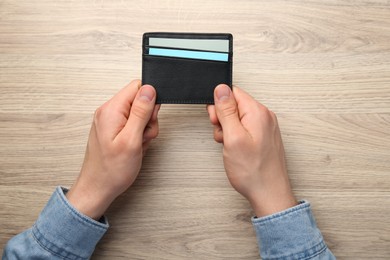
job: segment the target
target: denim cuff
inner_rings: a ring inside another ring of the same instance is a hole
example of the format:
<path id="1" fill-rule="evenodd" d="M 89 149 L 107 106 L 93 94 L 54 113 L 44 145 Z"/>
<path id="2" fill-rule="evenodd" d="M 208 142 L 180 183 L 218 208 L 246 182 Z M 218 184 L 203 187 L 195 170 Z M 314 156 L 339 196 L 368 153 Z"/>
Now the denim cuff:
<path id="1" fill-rule="evenodd" d="M 309 202 L 305 201 L 300 201 L 299 205 L 277 213 L 268 216 L 257 218 L 252 216 L 252 223 L 255 229 L 262 259 L 306 259 L 314 257 L 324 252 L 327 248 L 320 231 L 317 226 L 313 216 Z"/>
<path id="2" fill-rule="evenodd" d="M 32 233 L 38 244 L 46 250 L 59 257 L 67 259 L 89 259 L 93 252 L 96 245 L 105 233 L 109 226 L 106 218 L 104 216 L 100 222 L 94 220 L 82 214 L 70 204 L 65 196 L 68 189 L 57 187 L 32 229 Z"/>

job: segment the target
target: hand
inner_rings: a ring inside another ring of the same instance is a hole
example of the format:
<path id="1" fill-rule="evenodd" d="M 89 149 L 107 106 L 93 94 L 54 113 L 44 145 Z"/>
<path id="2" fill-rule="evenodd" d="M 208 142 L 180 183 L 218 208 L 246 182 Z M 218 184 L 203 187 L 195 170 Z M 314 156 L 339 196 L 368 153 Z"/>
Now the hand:
<path id="1" fill-rule="evenodd" d="M 157 115 L 160 105 L 155 105 L 156 95 L 155 89 L 149 85 L 141 86 L 141 81 L 137 80 L 131 82 L 111 99 L 96 110 L 89 136 L 84 162 L 78 179 L 66 195 L 70 203 L 81 212 L 91 218 L 98 219 L 102 216 L 114 199 L 130 187 L 135 180 L 140 170 L 143 157 L 150 143 L 158 134 L 158 126 Z"/>
<path id="2" fill-rule="evenodd" d="M 233 87 L 233 92 L 227 85 L 220 85 L 215 88 L 214 94 L 215 104 L 207 107 L 211 122 L 214 126 L 214 139 L 218 142 L 223 144 L 223 152 L 224 164 L 227 176 L 232 186 L 250 202 L 257 216 L 263 216 L 275 213 L 296 205 L 297 203 L 291 189 L 286 168 L 284 154 L 284 149 L 278 124 L 277 119 L 274 113 L 258 102 L 245 92 L 237 87 Z"/>

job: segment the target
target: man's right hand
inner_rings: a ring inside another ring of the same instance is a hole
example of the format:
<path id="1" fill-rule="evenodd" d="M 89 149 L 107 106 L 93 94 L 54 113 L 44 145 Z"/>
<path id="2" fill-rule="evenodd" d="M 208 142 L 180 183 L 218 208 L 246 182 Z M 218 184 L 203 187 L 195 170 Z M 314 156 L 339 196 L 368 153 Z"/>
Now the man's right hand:
<path id="1" fill-rule="evenodd" d="M 96 110 L 89 137 L 84 162 L 79 177 L 66 195 L 70 203 L 83 214 L 98 220 L 104 213 L 114 199 L 130 187 L 137 177 L 141 167 L 143 157 L 150 143 L 158 134 L 158 124 L 157 115 L 160 105 L 155 105 L 156 95 L 155 89 L 149 85 L 141 86 L 141 80 L 134 80 L 103 105 Z"/>
<path id="2" fill-rule="evenodd" d="M 232 186 L 250 202 L 255 213 L 259 217 L 269 215 L 278 212 L 296 205 L 296 200 L 292 192 L 287 172 L 284 155 L 284 149 L 279 128 L 277 119 L 274 113 L 258 102 L 245 92 L 237 87 L 233 87 L 233 91 L 226 85 L 219 85 L 215 88 L 214 95 L 215 105 L 209 105 L 207 108 L 211 122 L 214 126 L 214 139 L 218 142 L 223 144 L 223 154 L 224 164 L 227 176 Z"/>

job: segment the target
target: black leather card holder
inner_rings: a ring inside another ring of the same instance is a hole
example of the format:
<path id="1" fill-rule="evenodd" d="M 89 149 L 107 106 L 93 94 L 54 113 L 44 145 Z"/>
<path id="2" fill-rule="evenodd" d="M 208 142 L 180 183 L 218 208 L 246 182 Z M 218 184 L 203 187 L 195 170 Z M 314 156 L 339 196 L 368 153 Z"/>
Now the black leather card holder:
<path id="1" fill-rule="evenodd" d="M 143 48 L 142 63 L 142 84 L 150 84 L 156 89 L 157 95 L 156 103 L 185 104 L 213 104 L 214 100 L 213 96 L 214 88 L 219 84 L 226 84 L 232 88 L 232 69 L 233 47 L 233 38 L 231 34 L 213 33 L 157 33 L 145 33 L 143 37 L 142 50 Z"/>

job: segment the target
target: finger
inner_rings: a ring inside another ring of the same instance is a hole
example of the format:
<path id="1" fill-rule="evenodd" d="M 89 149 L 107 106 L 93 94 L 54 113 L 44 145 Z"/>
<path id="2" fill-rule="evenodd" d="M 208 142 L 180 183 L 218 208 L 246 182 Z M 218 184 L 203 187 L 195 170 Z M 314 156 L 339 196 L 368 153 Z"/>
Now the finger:
<path id="1" fill-rule="evenodd" d="M 215 106 L 216 105 L 207 105 L 207 110 L 209 115 L 210 121 L 213 125 L 215 125 L 219 124 L 218 118 L 216 113 Z"/>
<path id="2" fill-rule="evenodd" d="M 111 141 L 115 139 L 118 133 L 122 130 L 126 123 L 130 112 L 130 108 L 133 101 L 137 93 L 140 82 L 139 80 L 134 80 L 122 89 L 108 101 L 96 110 L 94 116 L 94 122 L 101 137 L 109 139 Z"/>
<path id="3" fill-rule="evenodd" d="M 215 127 L 214 125 L 214 137 L 215 141 L 219 143 L 223 143 L 223 133 L 222 129 L 220 125 L 216 125 Z"/>
<path id="4" fill-rule="evenodd" d="M 147 125 L 143 134 L 143 142 L 149 141 L 155 139 L 158 135 L 159 131 L 158 120 L 151 120 Z"/>
<path id="5" fill-rule="evenodd" d="M 161 106 L 158 104 L 159 105 L 155 105 L 152 115 L 152 116 L 147 125 L 145 128 L 143 135 L 143 142 L 154 139 L 158 136 L 159 131 L 158 118 L 157 116 Z"/>
<path id="6" fill-rule="evenodd" d="M 131 105 L 138 91 L 141 86 L 141 81 L 139 80 L 133 80 L 126 86 L 122 89 L 115 95 L 111 98 L 110 102 L 110 106 L 113 106 L 115 111 L 117 111 L 124 115 L 127 119 L 128 118 L 130 111 Z"/>
<path id="7" fill-rule="evenodd" d="M 239 112 L 239 117 L 242 124 L 245 129 L 254 137 L 260 133 L 259 129 L 260 129 L 264 126 L 275 123 L 275 116 L 267 107 L 262 104 L 258 102 L 251 96 L 243 90 L 237 87 L 233 87 L 233 93 L 235 97 L 237 104 Z"/>
<path id="8" fill-rule="evenodd" d="M 233 90 L 233 94 L 237 103 L 240 119 L 252 111 L 258 106 L 259 106 L 266 107 L 257 101 L 250 95 L 246 92 L 240 88 L 234 85 Z"/>
<path id="9" fill-rule="evenodd" d="M 207 108 L 206 106 L 210 119 L 211 123 L 214 125 L 213 132 L 214 137 L 215 141 L 219 143 L 223 143 L 223 135 L 222 128 L 218 120 L 216 113 L 215 106 L 213 105 L 207 105 Z"/>
<path id="10" fill-rule="evenodd" d="M 152 120 L 154 121 L 157 120 L 158 113 L 161 107 L 161 104 L 157 104 L 154 109 L 153 112 L 151 119 Z"/>
<path id="11" fill-rule="evenodd" d="M 149 85 L 145 85 L 141 87 L 136 96 L 131 107 L 130 114 L 127 122 L 125 126 L 118 136 L 122 137 L 128 140 L 136 141 L 142 142 L 142 137 L 146 126 L 150 120 L 155 107 L 156 93 L 155 89 Z"/>
<path id="12" fill-rule="evenodd" d="M 229 136 L 233 136 L 239 131 L 243 130 L 240 120 L 238 112 L 237 104 L 234 96 L 230 88 L 226 84 L 221 84 L 216 87 L 214 91 L 215 108 L 217 117 L 221 125 L 223 130 L 223 134 Z"/>

